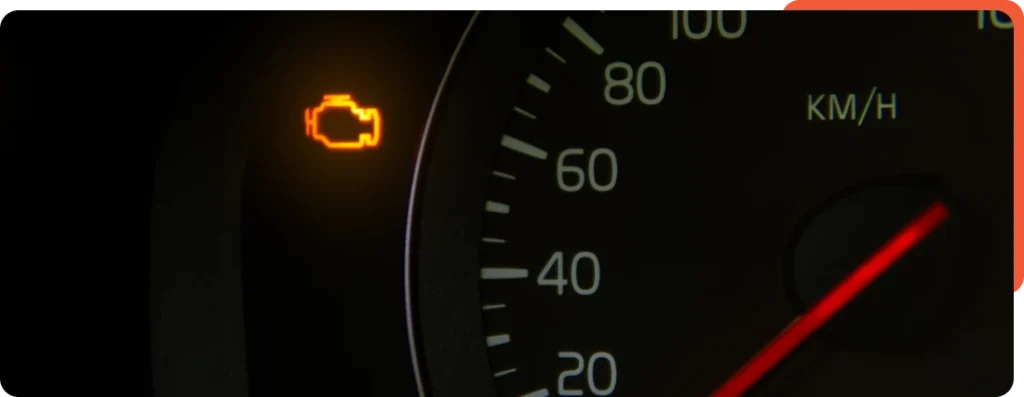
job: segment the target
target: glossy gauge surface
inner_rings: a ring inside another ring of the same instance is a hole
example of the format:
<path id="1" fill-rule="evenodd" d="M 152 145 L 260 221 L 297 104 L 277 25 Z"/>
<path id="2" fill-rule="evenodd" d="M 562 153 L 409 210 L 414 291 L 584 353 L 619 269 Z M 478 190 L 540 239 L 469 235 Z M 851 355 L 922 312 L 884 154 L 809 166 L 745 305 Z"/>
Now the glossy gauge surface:
<path id="1" fill-rule="evenodd" d="M 662 12 L 479 14 L 461 46 L 433 115 L 418 172 L 409 260 L 413 325 L 422 387 L 429 395 L 538 396 L 739 396 L 997 396 L 1011 385 L 1012 305 L 1012 49 L 1004 15 L 972 12 Z M 739 392 L 725 392 L 737 372 L 777 337 L 797 342 Z M 800 338 L 785 329 L 812 312 L 829 318 Z M 831 294 L 871 266 L 882 269 L 842 300 Z M 913 229 L 929 214 L 939 216 L 931 227 Z M 896 249 L 887 244 L 896 236 L 913 240 Z M 815 306 L 821 301 L 841 302 L 828 311 Z"/>

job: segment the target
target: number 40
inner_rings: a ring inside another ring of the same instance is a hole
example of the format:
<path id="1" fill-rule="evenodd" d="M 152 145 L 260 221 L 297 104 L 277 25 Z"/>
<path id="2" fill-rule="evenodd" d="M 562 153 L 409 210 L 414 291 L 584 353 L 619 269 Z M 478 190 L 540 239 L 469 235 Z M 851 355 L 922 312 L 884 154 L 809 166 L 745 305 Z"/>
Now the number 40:
<path id="1" fill-rule="evenodd" d="M 573 290 L 578 294 L 584 296 L 593 294 L 598 290 L 600 282 L 600 267 L 597 256 L 591 252 L 585 251 L 577 253 L 573 256 L 570 268 L 570 276 L 568 282 L 564 276 L 564 254 L 560 251 L 556 251 L 551 257 L 536 279 L 539 286 L 553 286 L 557 288 L 557 294 L 562 296 L 565 285 L 571 282 Z M 593 269 L 593 277 L 588 287 L 581 286 L 578 277 L 578 266 L 585 261 L 590 263 Z M 553 270 L 556 272 L 553 278 L 550 274 Z"/>

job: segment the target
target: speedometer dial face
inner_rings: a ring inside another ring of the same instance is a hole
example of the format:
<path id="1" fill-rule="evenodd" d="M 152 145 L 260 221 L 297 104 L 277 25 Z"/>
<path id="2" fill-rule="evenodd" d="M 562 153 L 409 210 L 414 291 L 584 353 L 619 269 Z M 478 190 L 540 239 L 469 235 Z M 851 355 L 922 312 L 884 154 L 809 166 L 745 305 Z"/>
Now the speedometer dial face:
<path id="1" fill-rule="evenodd" d="M 410 318 L 423 391 L 429 395 L 527 396 L 653 395 L 658 396 L 997 396 L 1011 385 L 1012 167 L 1011 35 L 1004 15 L 989 12 L 845 13 L 666 12 L 481 14 L 474 21 L 449 72 L 424 141 L 410 226 L 409 267 Z"/>

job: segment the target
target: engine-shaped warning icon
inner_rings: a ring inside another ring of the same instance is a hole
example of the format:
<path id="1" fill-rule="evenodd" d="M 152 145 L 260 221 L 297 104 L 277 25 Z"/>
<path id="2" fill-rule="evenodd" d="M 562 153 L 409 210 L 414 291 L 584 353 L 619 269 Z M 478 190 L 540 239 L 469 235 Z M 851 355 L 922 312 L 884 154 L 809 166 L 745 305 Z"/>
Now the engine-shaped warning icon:
<path id="1" fill-rule="evenodd" d="M 382 136 L 382 123 L 380 111 L 375 108 L 360 108 L 350 94 L 329 94 L 323 96 L 323 102 L 318 106 L 304 109 L 305 135 L 321 143 L 330 150 L 358 150 L 368 147 L 378 147 Z M 327 110 L 332 108 L 343 110 L 348 109 L 353 117 L 357 118 L 360 124 L 366 124 L 369 131 L 360 131 L 356 140 L 333 140 L 320 131 L 322 114 Z"/>

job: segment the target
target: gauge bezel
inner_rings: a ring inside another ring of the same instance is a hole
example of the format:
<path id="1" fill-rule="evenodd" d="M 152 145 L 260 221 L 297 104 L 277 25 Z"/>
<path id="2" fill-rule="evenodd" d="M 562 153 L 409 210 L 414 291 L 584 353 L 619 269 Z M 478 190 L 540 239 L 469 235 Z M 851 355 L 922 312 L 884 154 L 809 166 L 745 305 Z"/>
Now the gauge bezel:
<path id="1" fill-rule="evenodd" d="M 536 59 L 531 53 L 544 45 L 537 39 L 549 16 L 553 19 L 565 13 L 499 13 L 477 14 L 455 55 L 432 107 L 418 155 L 407 222 L 406 249 L 406 293 L 410 343 L 421 396 L 471 395 L 488 397 L 497 395 L 484 338 L 480 275 L 481 243 L 484 215 L 482 209 L 491 179 L 490 175 L 501 135 L 513 115 L 510 111 L 524 86 L 524 79 Z"/>
<path id="2" fill-rule="evenodd" d="M 406 314 L 414 368 L 420 395 L 446 396 L 450 395 L 497 396 L 486 351 L 480 293 L 480 240 L 483 224 L 483 210 L 494 152 L 499 146 L 501 132 L 506 128 L 515 100 L 522 89 L 527 72 L 536 59 L 529 50 L 538 48 L 542 34 L 538 26 L 558 26 L 544 23 L 548 18 L 555 21 L 560 14 L 533 12 L 494 12 L 475 15 L 453 57 L 434 102 L 422 137 L 415 170 L 407 222 L 405 265 Z M 466 210 L 479 207 L 479 211 Z"/>

